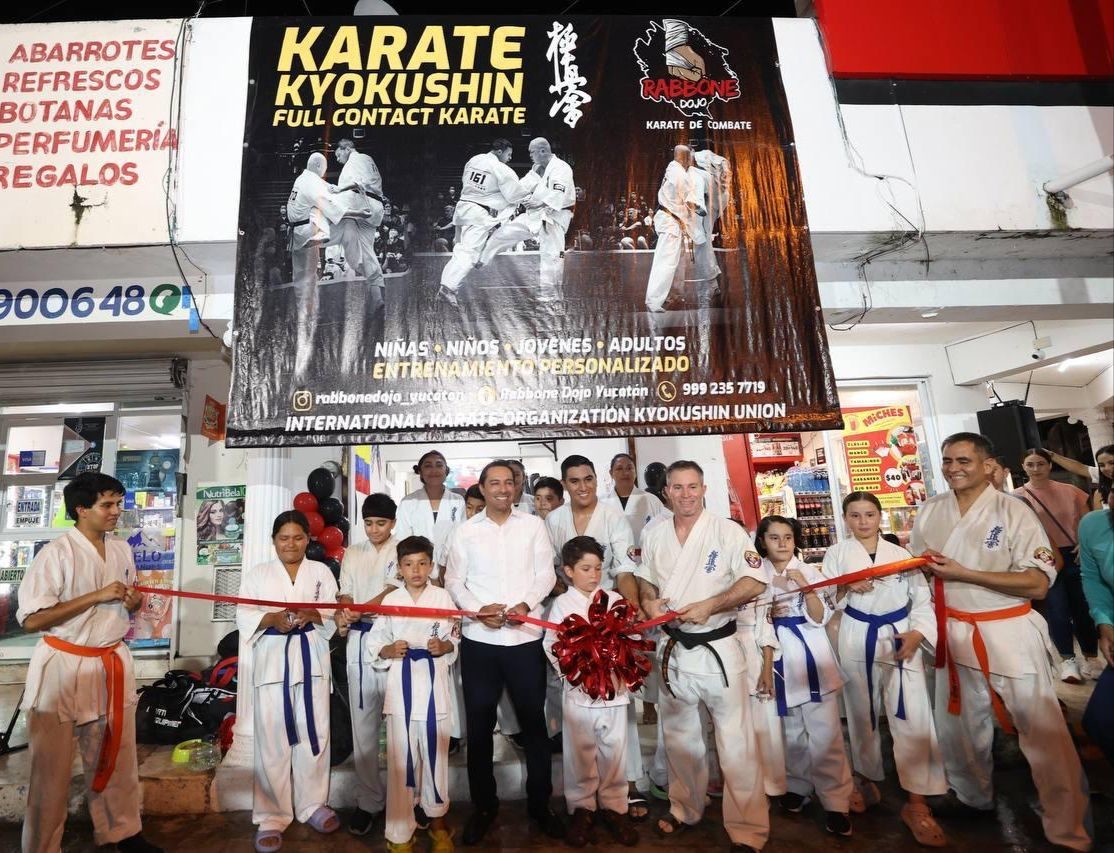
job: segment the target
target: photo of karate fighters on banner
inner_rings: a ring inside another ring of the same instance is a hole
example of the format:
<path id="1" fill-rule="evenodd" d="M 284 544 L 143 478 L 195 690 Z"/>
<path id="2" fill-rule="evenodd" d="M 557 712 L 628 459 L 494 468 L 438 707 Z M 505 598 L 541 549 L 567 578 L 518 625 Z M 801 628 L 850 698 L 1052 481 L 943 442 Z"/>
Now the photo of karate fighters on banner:
<path id="1" fill-rule="evenodd" d="M 589 435 L 638 422 L 640 432 L 821 427 L 835 421 L 836 403 L 787 111 L 769 22 L 624 18 L 493 21 L 463 45 L 450 22 L 368 25 L 297 26 L 297 21 L 260 19 L 253 22 L 247 143 L 243 167 L 234 371 L 229 436 L 233 445 L 382 440 L 397 433 L 470 439 L 518 434 Z M 384 401 L 405 423 L 373 418 Z M 645 403 L 646 411 L 615 409 L 614 398 Z M 776 354 L 791 350 L 804 356 L 791 366 Z M 439 420 L 444 400 L 453 402 L 451 423 Z"/>

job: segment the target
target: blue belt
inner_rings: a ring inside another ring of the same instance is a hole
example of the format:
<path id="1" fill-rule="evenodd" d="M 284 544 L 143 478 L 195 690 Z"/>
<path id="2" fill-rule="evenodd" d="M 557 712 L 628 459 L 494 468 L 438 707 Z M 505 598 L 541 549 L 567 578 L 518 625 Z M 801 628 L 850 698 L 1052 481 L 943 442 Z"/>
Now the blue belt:
<path id="1" fill-rule="evenodd" d="M 437 727 L 435 693 L 435 662 L 431 653 L 424 649 L 408 649 L 402 660 L 402 688 L 407 742 L 406 787 L 416 789 L 412 743 L 410 737 L 410 729 L 412 709 L 412 665 L 414 661 L 427 661 L 429 665 L 429 695 L 426 718 L 427 753 L 429 757 L 429 770 L 433 783 L 435 803 L 443 803 L 436 786 L 437 736 Z"/>
<path id="2" fill-rule="evenodd" d="M 364 710 L 363 684 L 364 680 L 363 655 L 364 643 L 362 637 L 358 641 L 359 694 L 359 709 Z M 371 630 L 373 623 L 369 621 L 361 621 L 363 620 L 352 623 L 348 626 L 350 631 L 356 631 L 360 633 L 365 633 Z"/>
<path id="3" fill-rule="evenodd" d="M 811 702 L 822 702 L 822 695 L 820 691 L 819 674 L 815 659 L 799 627 L 809 621 L 803 616 L 774 618 L 775 636 L 780 628 L 788 628 L 800 641 L 804 649 L 807 673 Z M 784 674 L 784 651 L 781 659 L 775 662 L 774 669 L 776 674 L 775 683 L 775 693 L 778 714 L 783 717 L 788 714 Z"/>
<path id="4" fill-rule="evenodd" d="M 886 614 L 869 614 L 858 610 L 848 605 L 844 608 L 847 615 L 868 625 L 866 637 L 866 675 L 872 730 L 876 730 L 876 714 L 873 693 L 873 667 L 879 630 L 887 625 L 893 628 L 895 634 L 899 633 L 895 623 L 909 615 L 910 609 L 908 604 L 902 608 Z M 898 661 L 899 677 L 899 689 L 896 713 L 898 719 L 906 719 L 904 699 L 903 670 L 903 661 Z M 895 640 L 895 652 L 900 648 L 900 641 Z"/>
<path id="5" fill-rule="evenodd" d="M 290 664 L 289 649 L 290 643 L 295 637 L 299 637 L 303 672 L 303 697 L 306 720 L 306 728 L 313 755 L 318 755 L 320 751 L 314 716 L 312 681 L 312 659 L 308 633 L 314 630 L 314 625 L 310 623 L 301 628 L 293 627 L 287 633 L 274 628 L 268 628 L 263 635 L 284 636 L 286 640 L 285 649 L 283 683 L 284 717 L 288 743 L 293 746 L 299 743 L 290 691 Z"/>

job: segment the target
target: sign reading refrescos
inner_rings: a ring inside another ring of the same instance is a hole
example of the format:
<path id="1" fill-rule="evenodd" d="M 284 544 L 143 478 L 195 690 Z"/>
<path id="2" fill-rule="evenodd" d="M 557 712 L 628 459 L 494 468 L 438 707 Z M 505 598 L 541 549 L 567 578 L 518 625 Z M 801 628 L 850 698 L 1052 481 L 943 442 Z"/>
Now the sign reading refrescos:
<path id="1" fill-rule="evenodd" d="M 398 19 L 372 24 L 363 19 L 254 19 L 237 269 L 234 359 L 227 442 L 237 446 L 800 430 L 838 427 L 839 413 L 819 302 L 791 127 L 769 21 L 627 17 Z"/>
<path id="2" fill-rule="evenodd" d="M 0 79 L 0 242 L 3 248 L 105 245 L 167 242 L 164 182 L 170 154 L 177 144 L 176 130 L 169 126 L 180 21 L 162 21 L 106 21 L 17 25 L 0 27 L 0 55 L 4 69 Z"/>

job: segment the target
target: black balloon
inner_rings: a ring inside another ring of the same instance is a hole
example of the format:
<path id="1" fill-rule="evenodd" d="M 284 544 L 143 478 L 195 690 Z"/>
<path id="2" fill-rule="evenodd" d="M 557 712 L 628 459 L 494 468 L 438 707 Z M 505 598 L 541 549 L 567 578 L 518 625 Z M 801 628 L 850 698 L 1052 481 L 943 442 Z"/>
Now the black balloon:
<path id="1" fill-rule="evenodd" d="M 327 497 L 319 501 L 318 511 L 324 519 L 327 525 L 338 526 L 338 522 L 344 518 L 344 509 L 342 503 L 336 498 Z"/>
<path id="2" fill-rule="evenodd" d="M 322 467 L 312 470 L 307 479 L 307 485 L 308 491 L 312 494 L 320 501 L 330 497 L 334 491 L 335 483 L 335 478 L 332 472 Z"/>
<path id="3" fill-rule="evenodd" d="M 311 541 L 306 549 L 306 557 L 311 560 L 321 562 L 326 560 L 326 549 L 322 544 L 316 541 Z"/>
<path id="4" fill-rule="evenodd" d="M 341 566 L 340 561 L 332 558 L 326 558 L 323 562 L 328 566 L 335 579 L 339 581 Z"/>
<path id="5" fill-rule="evenodd" d="M 350 523 L 347 518 L 342 518 L 335 522 L 334 521 L 334 526 L 341 530 L 344 535 L 344 545 L 347 547 L 349 543 Z"/>

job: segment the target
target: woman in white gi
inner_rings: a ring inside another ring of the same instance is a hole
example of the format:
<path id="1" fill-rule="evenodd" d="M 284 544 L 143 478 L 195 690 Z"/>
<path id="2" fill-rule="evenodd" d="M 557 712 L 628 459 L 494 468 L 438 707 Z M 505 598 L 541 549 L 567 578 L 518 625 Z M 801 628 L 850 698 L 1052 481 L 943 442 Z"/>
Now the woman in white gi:
<path id="1" fill-rule="evenodd" d="M 619 453 L 611 460 L 609 472 L 614 482 L 613 490 L 600 501 L 605 504 L 613 506 L 623 511 L 629 521 L 637 548 L 640 542 L 642 530 L 652 519 L 665 512 L 665 507 L 658 498 L 637 486 L 637 474 L 634 460 L 629 454 Z M 640 554 L 634 559 L 639 560 Z"/>
<path id="2" fill-rule="evenodd" d="M 259 827 L 253 844 L 259 853 L 271 853 L 282 848 L 282 833 L 295 817 L 323 834 L 337 830 L 340 821 L 328 805 L 330 761 L 329 702 L 331 687 L 329 640 L 336 626 L 316 608 L 299 609 L 238 605 L 237 628 L 253 649 L 255 778 L 252 821 Z M 278 559 L 255 566 L 241 581 L 240 597 L 335 606 L 338 588 L 327 565 L 304 558 L 309 539 L 309 523 L 303 513 L 293 510 L 278 514 L 271 534 Z"/>
<path id="3" fill-rule="evenodd" d="M 444 486 L 450 470 L 443 454 L 434 449 L 422 455 L 413 469 L 422 482 L 422 487 L 404 497 L 398 506 L 395 535 L 400 540 L 412 536 L 424 536 L 434 543 L 434 579 L 439 578 L 447 556 L 446 541 L 449 534 L 454 527 L 465 520 L 465 503 L 462 497 Z"/>
<path id="4" fill-rule="evenodd" d="M 800 522 L 775 515 L 762 519 L 756 532 L 756 545 L 770 579 L 763 598 L 769 603 L 772 622 L 763 619 L 760 630 L 765 662 L 760 690 L 775 696 L 778 712 L 783 721 L 788 792 L 780 799 L 783 810 L 796 815 L 809 803 L 814 789 L 827 813 L 826 829 L 833 834 L 850 837 L 852 829 L 848 814 L 853 787 L 851 773 L 843 742 L 838 695 L 844 680 L 824 627 L 833 615 L 833 606 L 825 590 L 794 594 L 794 590 L 824 580 L 817 569 L 797 559 L 797 544 L 801 538 Z M 775 645 L 780 645 L 780 659 L 775 663 Z"/>
<path id="5" fill-rule="evenodd" d="M 929 587 L 920 570 L 838 586 L 839 606 L 843 610 L 838 639 L 839 657 L 847 680 L 843 689 L 856 787 L 850 810 L 861 813 L 882 800 L 876 783 L 884 778 L 878 717 L 884 712 L 888 720 L 899 781 L 908 798 L 900 815 L 920 845 L 940 847 L 948 843 L 924 797 L 947 794 L 947 787 L 920 647 L 933 648 L 936 640 L 936 625 Z M 909 558 L 909 552 L 880 537 L 881 505 L 876 495 L 854 491 L 843 500 L 843 519 L 852 537 L 827 550 L 822 571 L 830 578 Z"/>
<path id="6" fill-rule="evenodd" d="M 626 777 L 627 719 L 626 709 L 631 700 L 626 686 L 617 683 L 614 697 L 594 699 L 583 690 L 562 679 L 562 701 L 564 717 L 562 760 L 566 805 L 572 816 L 565 839 L 571 846 L 582 847 L 593 840 L 592 825 L 599 822 L 620 843 L 631 847 L 639 842 L 638 832 L 623 819 L 629 809 Z M 604 551 L 599 542 L 588 536 L 577 536 L 563 543 L 560 558 L 563 571 L 570 581 L 570 588 L 555 599 L 547 619 L 558 624 L 573 613 L 589 620 L 589 608 L 601 583 Z M 560 675 L 560 669 L 552 650 L 557 634 L 550 628 L 543 639 L 543 646 L 550 662 Z M 617 593 L 607 589 L 608 609 L 623 598 Z"/>
<path id="7" fill-rule="evenodd" d="M 456 659 L 459 634 L 458 619 L 422 616 L 380 616 L 366 636 L 366 655 L 383 667 L 389 667 L 385 711 L 388 721 L 387 761 L 388 773 L 386 836 L 389 853 L 410 853 L 416 824 L 415 804 L 428 816 L 433 853 L 450 853 L 454 848 L 445 820 L 449 806 L 448 751 L 451 723 L 449 666 Z M 415 536 L 399 541 L 397 551 L 403 587 L 392 591 L 382 600 L 385 606 L 456 609 L 449 592 L 428 582 L 433 568 L 433 545 L 427 538 Z"/>
<path id="8" fill-rule="evenodd" d="M 379 735 L 382 725 L 387 673 L 374 666 L 374 659 L 364 653 L 364 640 L 374 621 L 370 614 L 343 608 L 335 612 L 335 623 L 342 636 L 347 634 L 346 655 L 349 705 L 353 738 L 353 757 L 356 774 L 355 796 L 356 808 L 348 823 L 348 831 L 355 835 L 366 835 L 385 810 L 385 793 L 379 771 Z M 397 541 L 392 534 L 395 526 L 396 504 L 387 494 L 368 495 L 361 508 L 364 529 L 369 541 L 352 545 L 346 550 L 341 567 L 338 602 L 344 604 L 379 604 L 386 595 L 398 587 Z"/>

